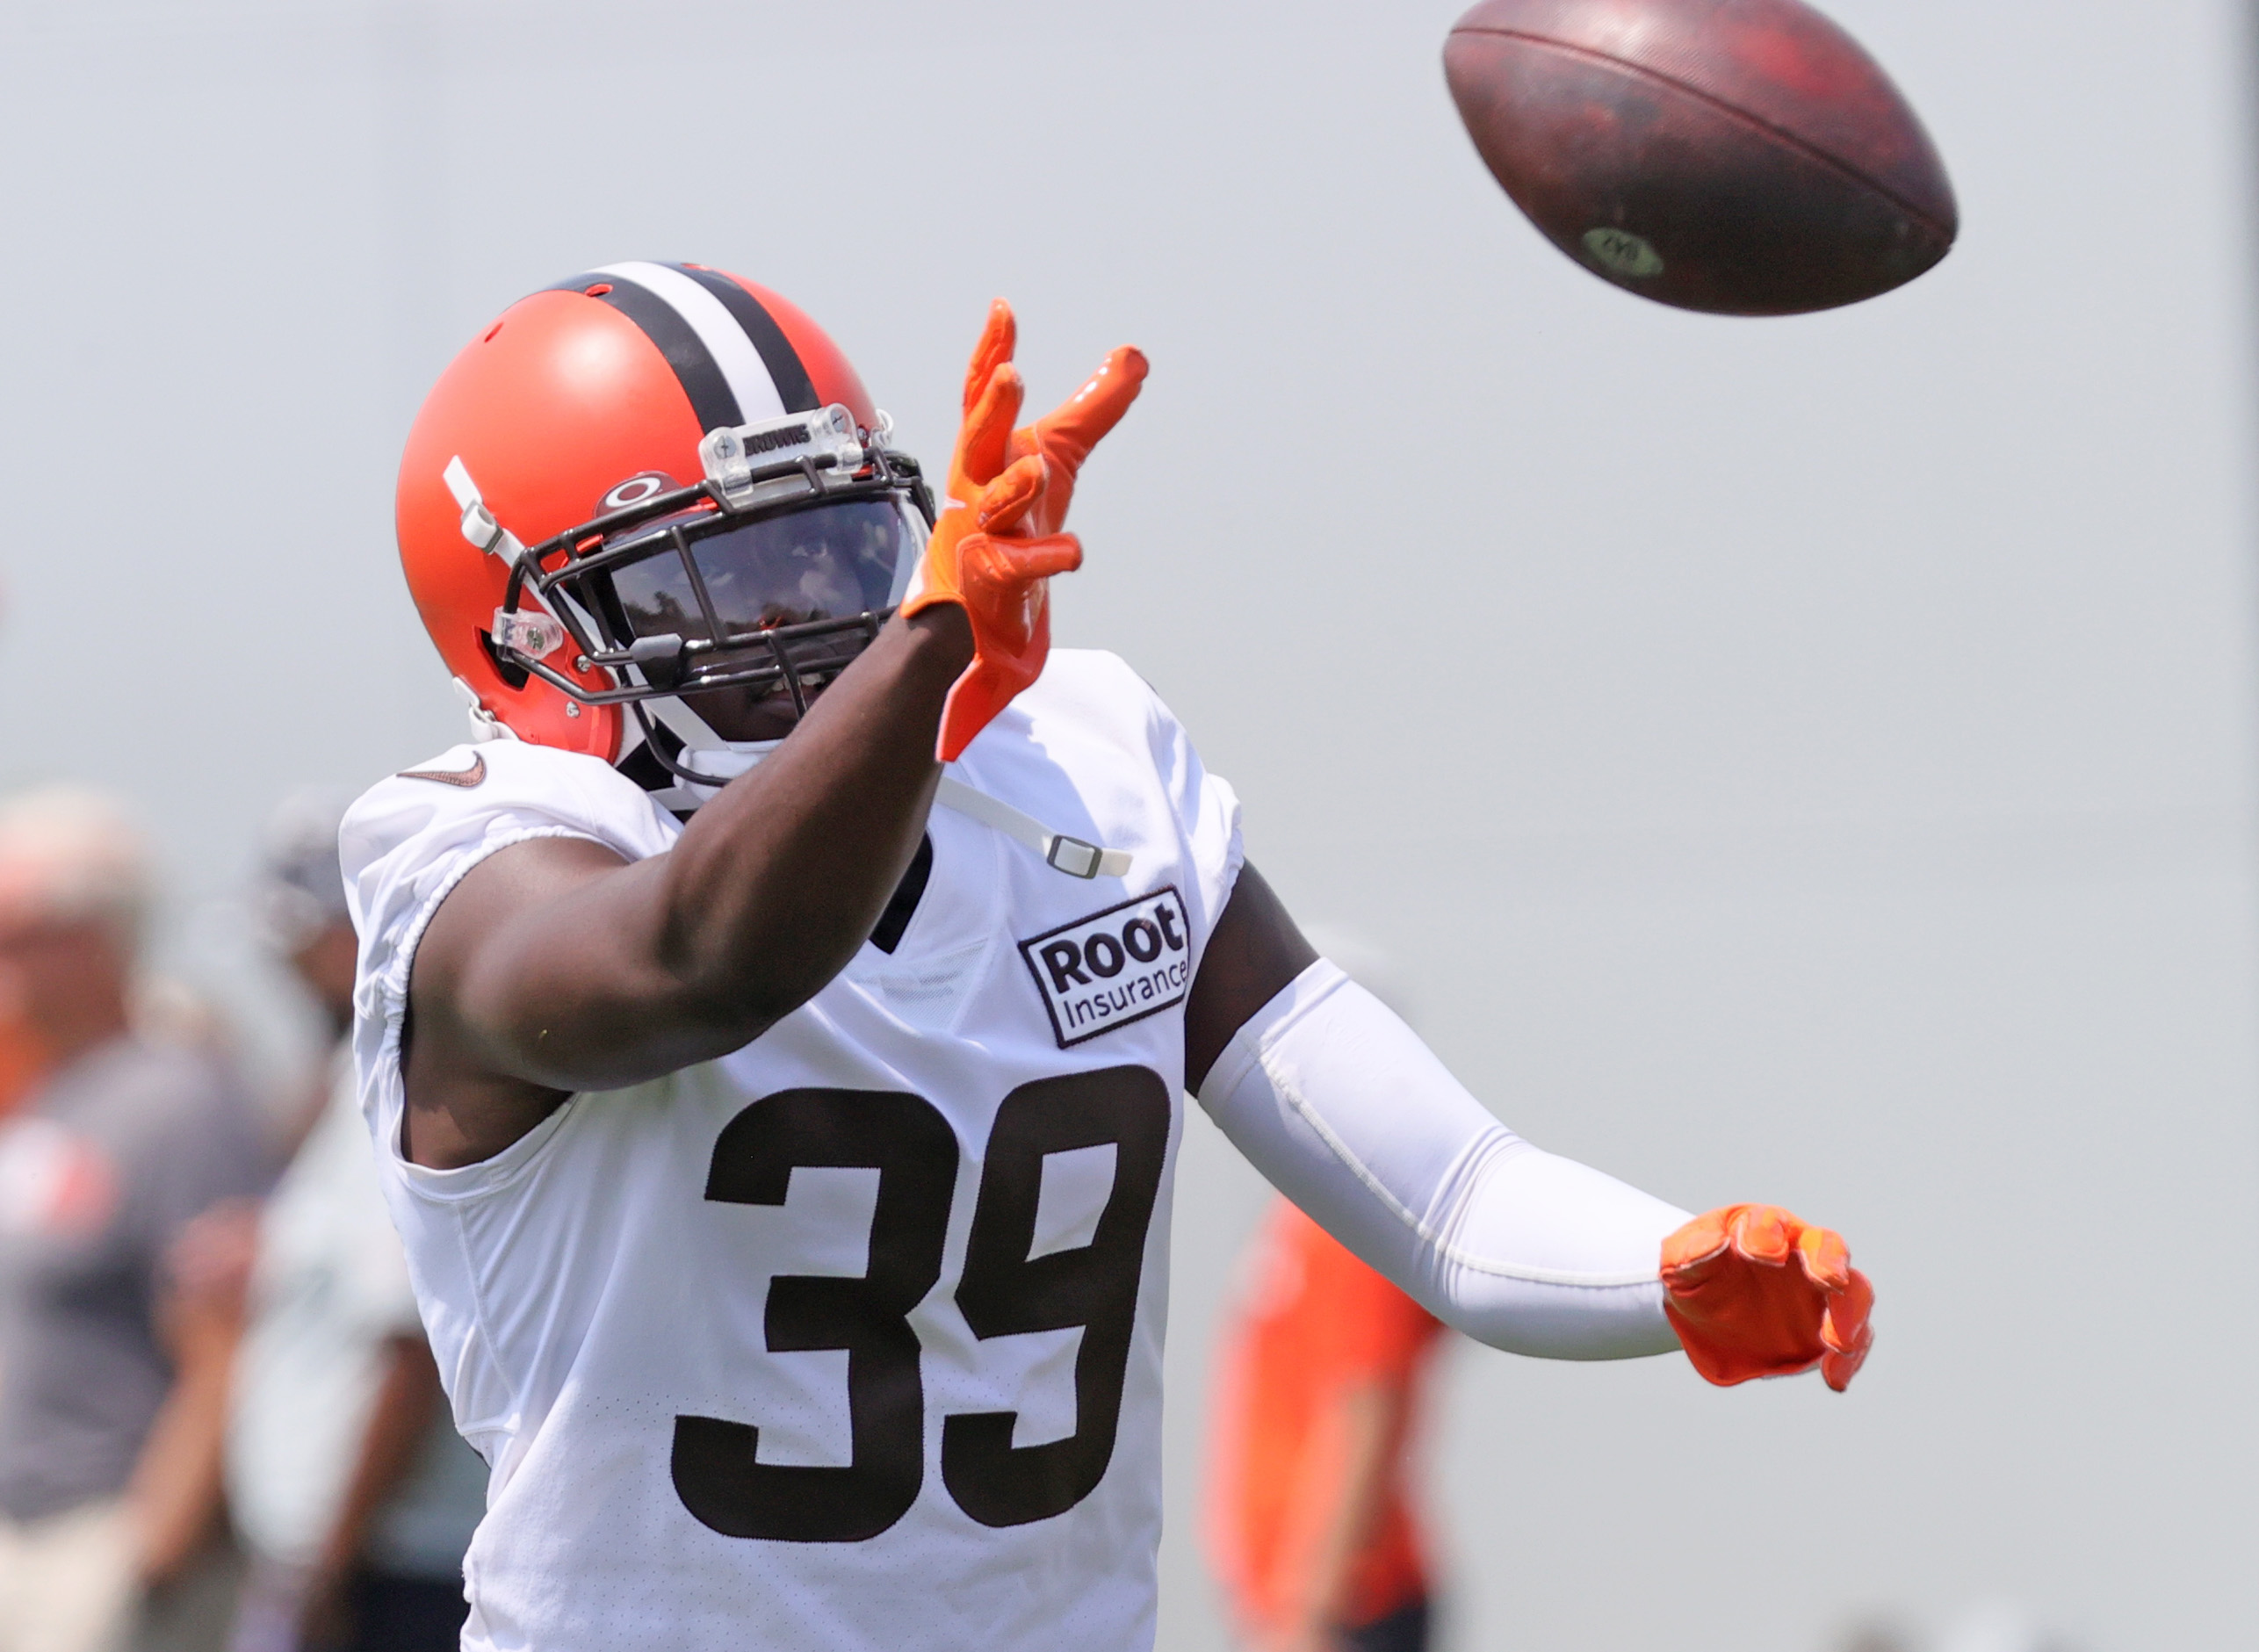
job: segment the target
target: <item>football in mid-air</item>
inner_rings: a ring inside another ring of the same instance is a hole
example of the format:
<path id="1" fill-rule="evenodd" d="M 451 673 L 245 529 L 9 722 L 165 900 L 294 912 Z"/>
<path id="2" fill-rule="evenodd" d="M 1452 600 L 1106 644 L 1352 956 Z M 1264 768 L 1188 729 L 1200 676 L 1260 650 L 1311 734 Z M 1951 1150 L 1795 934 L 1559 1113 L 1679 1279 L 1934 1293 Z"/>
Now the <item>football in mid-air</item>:
<path id="1" fill-rule="evenodd" d="M 1944 257 L 1958 233 L 1957 206 L 1939 155 L 1913 110 L 1876 62 L 1839 27 L 1799 0 L 1482 0 L 1454 25 L 1444 51 L 1447 83 L 1477 150 L 1499 184 L 1549 239 L 1592 273 L 1639 295 L 1692 310 L 1758 316 L 1826 309 L 1872 298 L 1916 278 Z"/>

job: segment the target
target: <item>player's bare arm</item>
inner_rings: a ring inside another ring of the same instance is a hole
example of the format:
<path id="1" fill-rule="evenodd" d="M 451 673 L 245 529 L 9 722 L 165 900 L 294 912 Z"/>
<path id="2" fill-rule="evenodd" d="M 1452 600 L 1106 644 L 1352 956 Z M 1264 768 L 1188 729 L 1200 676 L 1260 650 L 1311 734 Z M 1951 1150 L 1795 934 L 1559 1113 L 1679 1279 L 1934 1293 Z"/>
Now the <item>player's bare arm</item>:
<path id="1" fill-rule="evenodd" d="M 945 699 L 973 654 L 963 610 L 939 604 L 906 621 L 899 618 L 812 704 L 805 725 L 769 760 L 697 812 L 672 852 L 633 863 L 584 838 L 537 838 L 482 861 L 441 906 L 419 949 L 411 983 L 412 1037 L 408 1041 L 408 1150 L 416 1163 L 445 1169 L 488 1158 L 530 1129 L 571 1091 L 629 1086 L 741 1047 L 820 989 L 866 937 L 915 851 L 940 771 L 934 747 Z"/>
<path id="2" fill-rule="evenodd" d="M 1319 957 L 1273 891 L 1251 863 L 1242 868 L 1231 898 L 1210 936 L 1187 1008 L 1185 1025 L 1187 1089 L 1197 1093 L 1228 1042 L 1245 1025 Z"/>

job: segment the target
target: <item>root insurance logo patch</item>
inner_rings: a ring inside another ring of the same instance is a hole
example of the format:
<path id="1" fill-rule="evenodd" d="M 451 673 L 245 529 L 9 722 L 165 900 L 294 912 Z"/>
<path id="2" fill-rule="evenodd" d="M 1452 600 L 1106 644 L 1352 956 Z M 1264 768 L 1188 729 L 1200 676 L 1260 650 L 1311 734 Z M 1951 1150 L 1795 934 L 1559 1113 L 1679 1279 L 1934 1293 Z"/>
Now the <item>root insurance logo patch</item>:
<path id="1" fill-rule="evenodd" d="M 1173 886 L 1153 892 L 1018 943 L 1045 1004 L 1059 1047 L 1064 1049 L 1180 1003 L 1189 989 L 1192 968 L 1186 908 Z"/>

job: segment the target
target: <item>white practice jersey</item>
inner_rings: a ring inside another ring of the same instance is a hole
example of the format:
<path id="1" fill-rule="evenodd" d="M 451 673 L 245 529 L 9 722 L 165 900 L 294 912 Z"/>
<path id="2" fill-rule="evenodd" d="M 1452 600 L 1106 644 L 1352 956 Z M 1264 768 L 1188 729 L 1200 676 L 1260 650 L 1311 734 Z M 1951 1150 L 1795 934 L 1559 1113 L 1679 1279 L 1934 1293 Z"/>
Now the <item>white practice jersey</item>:
<path id="1" fill-rule="evenodd" d="M 585 836 L 633 859 L 665 852 L 682 828 L 632 783 L 596 760 L 506 740 L 459 748 L 372 789 L 347 817 L 342 850 L 362 942 L 355 1040 L 360 1095 L 458 1425 L 492 1466 L 487 1511 L 467 1556 L 468 1648 L 529 1652 L 785 1649 L 1141 1652 L 1154 1638 L 1170 1184 L 1182 1120 L 1182 1008 L 1201 951 L 1240 867 L 1238 805 L 1148 687 L 1112 655 L 1056 650 L 1046 671 L 952 766 L 957 779 L 1064 833 L 1130 853 L 1126 875 L 1079 880 L 963 813 L 933 812 L 931 878 L 892 954 L 868 946 L 813 999 L 737 1053 L 628 1090 L 576 1094 L 514 1147 L 474 1167 L 435 1172 L 401 1158 L 400 1035 L 415 945 L 447 891 L 486 855 L 537 835 Z"/>

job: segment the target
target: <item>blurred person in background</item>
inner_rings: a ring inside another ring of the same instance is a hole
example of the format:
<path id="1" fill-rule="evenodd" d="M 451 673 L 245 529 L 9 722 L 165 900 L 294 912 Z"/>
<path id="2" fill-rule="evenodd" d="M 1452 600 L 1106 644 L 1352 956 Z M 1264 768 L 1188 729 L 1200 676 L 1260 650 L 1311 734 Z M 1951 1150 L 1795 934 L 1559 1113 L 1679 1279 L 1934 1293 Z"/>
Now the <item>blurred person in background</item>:
<path id="1" fill-rule="evenodd" d="M 486 1466 L 455 1432 L 418 1314 L 402 1249 L 386 1209 L 343 1039 L 350 1025 L 356 949 L 336 843 L 344 801 L 308 793 L 286 800 L 271 823 L 263 870 L 263 927 L 326 1015 L 336 1045 L 319 1104 L 256 1227 L 249 1309 L 227 1436 L 227 1485 L 232 1509 L 253 1566 L 234 1635 L 235 1652 L 293 1652 L 300 1648 L 355 1648 L 374 1652 L 446 1652 L 456 1646 L 465 1617 L 462 1557 L 484 1507 Z"/>
<path id="2" fill-rule="evenodd" d="M 0 1652 L 95 1652 L 126 1642 L 150 1648 L 191 1648 L 202 1624 L 223 1618 L 231 1583 L 220 1533 L 219 1466 L 233 1331 L 174 1271 L 176 1244 L 195 1217 L 261 1187 L 268 1159 L 254 1110 L 213 1052 L 138 1033 L 129 1007 L 152 882 L 144 842 L 115 804 L 97 793 L 55 786 L 0 804 L 0 994 L 13 1051 L 0 1127 Z"/>
<path id="3" fill-rule="evenodd" d="M 1250 1289 L 1230 1331 L 1216 1402 L 1209 1510 L 1210 1554 L 1247 1642 L 1265 1652 L 1425 1652 L 1431 1633 L 1431 1573 L 1407 1475 L 1424 1384 L 1444 1327 L 1287 1201 L 1275 1200 L 1249 1259 Z"/>
<path id="4" fill-rule="evenodd" d="M 1212 1415 L 1207 1517 L 1209 1556 L 1246 1641 L 1265 1652 L 1423 1652 L 1431 1637 L 1432 1570 L 1408 1478 L 1421 1400 L 1443 1325 L 1285 1199 L 1276 1198 L 1243 1264 L 1246 1287 L 1226 1329 Z M 1312 927 L 1311 943 L 1400 1015 L 1408 1012 L 1388 960 L 1353 936 Z"/>

